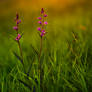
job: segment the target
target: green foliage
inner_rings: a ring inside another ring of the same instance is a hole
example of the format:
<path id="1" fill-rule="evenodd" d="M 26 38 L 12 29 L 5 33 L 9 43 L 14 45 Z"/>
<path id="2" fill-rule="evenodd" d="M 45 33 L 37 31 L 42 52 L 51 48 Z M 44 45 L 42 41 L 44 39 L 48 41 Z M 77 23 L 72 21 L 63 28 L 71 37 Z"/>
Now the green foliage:
<path id="1" fill-rule="evenodd" d="M 53 24 L 49 24 L 48 29 L 47 27 L 48 33 L 44 39 L 43 44 L 41 59 L 42 74 L 43 78 L 42 83 L 42 88 L 44 89 L 40 89 L 40 81 L 38 75 L 38 59 L 39 49 L 40 43 L 39 45 L 40 39 L 37 33 L 30 35 L 32 34 L 27 35 L 27 36 L 24 34 L 24 38 L 28 39 L 26 40 L 22 39 L 19 41 L 25 41 L 21 43 L 23 52 L 24 62 L 26 72 L 23 71 L 23 67 L 20 61 L 21 60 L 19 56 L 13 54 L 12 51 L 19 53 L 18 51 L 17 44 L 16 44 L 10 39 L 2 38 L 3 36 L 4 35 L 0 35 L 1 38 L 4 45 L 0 45 L 0 92 L 34 92 L 34 88 L 36 92 L 91 92 L 92 88 L 92 40 L 91 41 L 92 33 L 91 23 L 90 22 L 88 26 L 86 23 L 86 19 L 82 24 L 81 22 L 75 26 L 75 24 L 74 23 L 73 25 L 65 23 L 70 20 L 65 20 L 64 24 L 60 23 L 59 19 L 56 20 L 51 23 Z M 81 25 L 85 24 L 86 30 L 80 29 L 76 29 L 78 28 L 76 27 Z M 19 60 L 16 58 L 17 56 Z M 26 37 L 28 36 L 31 38 Z"/>

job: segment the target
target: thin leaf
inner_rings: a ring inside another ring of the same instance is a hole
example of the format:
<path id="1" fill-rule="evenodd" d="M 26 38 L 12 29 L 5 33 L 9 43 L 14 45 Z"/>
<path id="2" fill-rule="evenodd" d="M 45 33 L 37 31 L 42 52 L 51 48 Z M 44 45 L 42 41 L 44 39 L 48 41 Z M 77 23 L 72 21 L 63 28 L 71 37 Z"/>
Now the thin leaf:
<path id="1" fill-rule="evenodd" d="M 36 54 L 39 55 L 39 53 L 37 49 L 35 48 L 34 47 L 31 43 L 31 47 Z"/>
<path id="2" fill-rule="evenodd" d="M 19 61 L 23 64 L 23 61 L 20 56 L 18 56 L 14 51 L 13 53 Z"/>
<path id="3" fill-rule="evenodd" d="M 31 90 L 33 89 L 28 85 L 28 84 L 23 81 L 19 79 L 18 80 L 18 81 Z"/>
<path id="4" fill-rule="evenodd" d="M 33 64 L 30 64 L 27 74 L 28 77 L 30 72 L 31 71 L 32 65 Z M 36 58 L 33 58 L 33 62 L 34 60 Z"/>

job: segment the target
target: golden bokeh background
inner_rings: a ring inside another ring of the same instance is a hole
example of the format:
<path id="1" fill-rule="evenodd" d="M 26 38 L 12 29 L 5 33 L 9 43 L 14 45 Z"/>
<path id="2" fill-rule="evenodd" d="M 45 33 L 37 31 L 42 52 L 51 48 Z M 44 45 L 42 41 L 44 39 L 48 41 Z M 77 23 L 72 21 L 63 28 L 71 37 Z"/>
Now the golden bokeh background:
<path id="1" fill-rule="evenodd" d="M 66 11 L 71 10 L 75 10 L 76 8 L 81 10 L 81 8 L 88 9 L 90 9 L 92 6 L 92 0 L 0 0 L 0 15 L 8 14 L 10 10 L 10 12 L 11 12 L 15 10 L 22 10 L 26 12 L 35 11 L 39 10 L 40 8 L 45 7 L 49 9 L 55 11 L 53 12 L 58 11 L 64 11 L 65 10 Z"/>

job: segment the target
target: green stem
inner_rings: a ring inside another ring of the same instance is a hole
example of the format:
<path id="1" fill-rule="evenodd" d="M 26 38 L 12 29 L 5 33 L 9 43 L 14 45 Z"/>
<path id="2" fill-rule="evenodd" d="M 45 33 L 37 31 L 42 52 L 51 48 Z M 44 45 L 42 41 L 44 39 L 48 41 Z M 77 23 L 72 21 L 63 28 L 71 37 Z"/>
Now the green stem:
<path id="1" fill-rule="evenodd" d="M 18 45 L 20 53 L 20 54 L 22 61 L 22 65 L 23 63 L 23 56 L 22 51 L 19 40 L 18 43 Z"/>
<path id="2" fill-rule="evenodd" d="M 17 41 L 18 45 L 20 54 L 22 61 L 21 60 L 23 67 L 24 69 L 24 65 L 23 58 L 22 49 L 20 45 L 20 41 L 19 40 Z M 17 33 L 17 37 L 18 35 L 18 30 L 16 31 Z M 25 68 L 24 71 L 25 73 Z M 17 26 L 18 26 L 18 25 L 17 24 Z"/>
<path id="3" fill-rule="evenodd" d="M 40 44 L 40 48 L 39 59 L 39 64 L 40 62 L 41 55 L 42 49 L 42 36 L 41 39 Z"/>
<path id="4" fill-rule="evenodd" d="M 39 62 L 38 67 L 39 75 L 40 83 L 40 87 L 42 90 L 42 72 L 41 63 L 41 59 L 42 47 L 42 38 L 41 36 L 40 46 L 40 50 L 39 57 L 38 62 L 39 60 L 38 64 Z"/>

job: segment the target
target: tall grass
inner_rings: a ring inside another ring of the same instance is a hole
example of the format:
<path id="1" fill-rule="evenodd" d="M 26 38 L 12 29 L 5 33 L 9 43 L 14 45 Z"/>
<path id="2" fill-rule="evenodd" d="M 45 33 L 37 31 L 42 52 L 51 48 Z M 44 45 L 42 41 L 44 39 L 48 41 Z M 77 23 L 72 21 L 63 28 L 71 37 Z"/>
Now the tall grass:
<path id="1" fill-rule="evenodd" d="M 19 59 L 18 61 L 17 59 L 12 52 L 14 50 L 19 53 L 17 46 L 16 47 L 17 44 L 12 41 L 9 43 L 10 45 L 8 46 L 8 42 L 7 41 L 3 43 L 4 46 L 7 45 L 8 47 L 4 49 L 4 48 L 1 44 L 0 49 L 0 50 L 2 53 L 0 60 L 1 61 L 0 64 L 0 92 L 91 92 L 92 88 L 92 61 L 92 43 L 91 38 L 92 34 L 91 21 L 89 25 L 85 25 L 86 28 L 87 29 L 84 29 L 80 27 L 78 28 L 73 25 L 74 26 L 67 26 L 67 24 L 61 24 L 64 26 L 58 25 L 60 23 L 57 19 L 56 21 L 56 25 L 54 20 L 49 26 L 48 24 L 48 33 L 46 37 L 44 37 L 43 42 L 43 48 L 40 59 L 43 76 L 42 85 L 42 90 L 39 83 L 40 81 L 38 74 L 38 67 L 39 63 L 38 61 L 38 57 L 40 46 L 39 41 L 40 43 L 40 37 L 36 35 L 38 34 L 33 35 L 34 40 L 33 38 L 30 43 L 25 42 L 25 41 L 21 43 L 22 51 L 23 49 L 23 54 L 25 71 L 24 73 L 23 67 Z M 85 24 L 83 24 L 79 23 L 78 26 L 83 25 Z M 55 26 L 50 26 L 53 25 L 54 25 L 55 24 Z M 86 22 L 87 21 L 83 22 L 86 23 Z M 27 40 L 30 41 L 30 39 Z M 21 41 L 23 40 L 22 38 Z"/>

